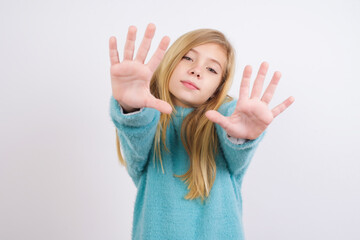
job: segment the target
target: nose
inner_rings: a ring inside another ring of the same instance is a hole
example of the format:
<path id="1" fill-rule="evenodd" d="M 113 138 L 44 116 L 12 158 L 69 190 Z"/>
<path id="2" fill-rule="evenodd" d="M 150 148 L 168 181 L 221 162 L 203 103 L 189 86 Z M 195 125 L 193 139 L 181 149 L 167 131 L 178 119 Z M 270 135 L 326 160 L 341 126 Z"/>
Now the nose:
<path id="1" fill-rule="evenodd" d="M 190 69 L 190 74 L 193 75 L 194 75 L 198 78 L 202 77 L 201 76 L 201 70 L 199 66 L 195 66 L 197 67 L 192 67 L 194 68 Z"/>
<path id="2" fill-rule="evenodd" d="M 195 76 L 200 77 L 200 75 L 197 71 L 195 74 L 195 71 L 191 71 L 192 76 L 193 75 L 197 75 Z"/>

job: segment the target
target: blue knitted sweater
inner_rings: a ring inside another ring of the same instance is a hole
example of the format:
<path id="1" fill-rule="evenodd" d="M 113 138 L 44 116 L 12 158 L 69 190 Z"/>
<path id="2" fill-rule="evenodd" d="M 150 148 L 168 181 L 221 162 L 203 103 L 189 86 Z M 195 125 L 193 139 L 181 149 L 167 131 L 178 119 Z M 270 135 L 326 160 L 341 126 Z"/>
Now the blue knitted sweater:
<path id="1" fill-rule="evenodd" d="M 247 141 L 242 144 L 237 144 L 230 140 L 226 132 L 217 124 L 215 125 L 220 147 L 215 159 L 216 165 L 216 178 L 207 200 L 202 204 L 200 198 L 193 200 L 184 199 L 188 192 L 187 186 L 180 178 L 173 176 L 185 174 L 191 164 L 187 153 L 183 146 L 180 136 L 181 125 L 185 116 L 194 110 L 189 108 L 176 107 L 177 112 L 168 126 L 166 143 L 171 153 L 164 151 L 162 157 L 164 174 L 158 161 L 154 166 L 153 157 L 154 153 L 153 142 L 156 129 L 160 116 L 160 112 L 150 108 L 143 108 L 139 112 L 131 114 L 123 114 L 121 107 L 115 99 L 111 96 L 110 105 L 110 116 L 118 131 L 123 156 L 127 163 L 127 171 L 137 188 L 137 193 L 133 217 L 132 239 L 161 240 L 169 239 L 194 240 L 244 239 L 242 216 L 242 208 L 241 187 L 244 174 L 257 147 L 265 132 L 256 139 Z M 236 100 L 221 105 L 218 111 L 228 117 L 235 110 Z"/>

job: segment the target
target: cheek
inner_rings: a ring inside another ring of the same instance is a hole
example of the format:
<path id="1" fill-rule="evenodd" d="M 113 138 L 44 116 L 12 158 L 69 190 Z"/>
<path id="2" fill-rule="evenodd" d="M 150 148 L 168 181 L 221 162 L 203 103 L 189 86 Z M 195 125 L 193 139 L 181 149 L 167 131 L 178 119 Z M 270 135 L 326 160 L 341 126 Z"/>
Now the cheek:
<path id="1" fill-rule="evenodd" d="M 221 80 L 222 79 L 213 79 L 213 81 L 208 86 L 209 95 L 212 96 L 215 91 L 216 91 L 220 84 Z"/>
<path id="2" fill-rule="evenodd" d="M 174 86 L 174 82 L 172 76 L 169 81 L 169 88 L 168 88 L 170 93 L 173 94 L 173 90 L 175 87 Z"/>
<path id="3" fill-rule="evenodd" d="M 168 84 L 169 88 L 168 88 L 170 93 L 173 94 L 175 93 L 178 88 L 178 85 L 177 76 L 175 72 L 173 72 L 173 74 L 171 76 Z"/>
<path id="4" fill-rule="evenodd" d="M 174 85 L 177 79 L 178 79 L 178 77 L 179 73 L 178 75 L 178 70 L 176 67 L 170 77 L 169 84 L 170 84 Z"/>

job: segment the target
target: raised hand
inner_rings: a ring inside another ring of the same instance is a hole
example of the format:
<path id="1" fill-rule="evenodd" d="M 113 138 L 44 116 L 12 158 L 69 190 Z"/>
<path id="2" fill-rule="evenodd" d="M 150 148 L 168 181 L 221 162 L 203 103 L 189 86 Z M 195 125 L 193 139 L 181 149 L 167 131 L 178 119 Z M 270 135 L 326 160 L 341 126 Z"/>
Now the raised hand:
<path id="1" fill-rule="evenodd" d="M 170 105 L 166 102 L 155 98 L 150 92 L 149 85 L 153 73 L 162 59 L 169 44 L 170 40 L 167 36 L 163 37 L 155 53 L 147 64 L 144 63 L 145 60 L 149 51 L 152 39 L 155 33 L 155 24 L 148 24 L 144 37 L 141 43 L 134 61 L 133 59 L 136 35 L 137 30 L 135 26 L 129 26 L 124 52 L 124 58 L 122 62 L 120 62 L 117 48 L 116 38 L 112 36 L 109 40 L 109 48 L 111 67 L 110 71 L 112 88 L 112 94 L 126 112 L 130 112 L 136 109 L 144 107 L 154 108 L 164 113 L 171 113 L 172 109 Z"/>
<path id="2" fill-rule="evenodd" d="M 217 123 L 231 136 L 237 138 L 250 139 L 254 139 L 260 136 L 261 134 L 273 120 L 277 116 L 290 106 L 294 102 L 294 98 L 290 97 L 277 106 L 270 110 L 268 106 L 274 94 L 276 88 L 281 76 L 281 72 L 275 72 L 271 81 L 260 100 L 260 97 L 262 90 L 265 77 L 269 66 L 267 62 L 263 62 L 260 67 L 252 89 L 251 95 L 249 98 L 249 87 L 252 70 L 250 65 L 246 66 L 244 70 L 240 88 L 240 95 L 235 109 L 231 116 L 225 117 L 218 112 L 213 110 L 206 112 L 206 116 L 213 122 Z"/>

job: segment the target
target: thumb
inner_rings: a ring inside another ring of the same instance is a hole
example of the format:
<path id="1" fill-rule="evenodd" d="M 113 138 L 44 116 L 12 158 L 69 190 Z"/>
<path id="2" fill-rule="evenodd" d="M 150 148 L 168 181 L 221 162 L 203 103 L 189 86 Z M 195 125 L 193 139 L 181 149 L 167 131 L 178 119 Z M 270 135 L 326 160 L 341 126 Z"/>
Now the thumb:
<path id="1" fill-rule="evenodd" d="M 145 107 L 152 108 L 153 108 L 163 113 L 170 114 L 171 114 L 172 110 L 172 108 L 170 104 L 162 100 L 155 98 L 153 95 L 149 94 L 150 95 L 146 102 Z"/>
<path id="2" fill-rule="evenodd" d="M 205 114 L 208 119 L 213 122 L 218 124 L 223 128 L 225 129 L 226 125 L 227 125 L 228 121 L 227 117 L 224 116 L 217 111 L 213 110 L 210 110 L 205 113 Z"/>

